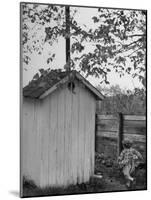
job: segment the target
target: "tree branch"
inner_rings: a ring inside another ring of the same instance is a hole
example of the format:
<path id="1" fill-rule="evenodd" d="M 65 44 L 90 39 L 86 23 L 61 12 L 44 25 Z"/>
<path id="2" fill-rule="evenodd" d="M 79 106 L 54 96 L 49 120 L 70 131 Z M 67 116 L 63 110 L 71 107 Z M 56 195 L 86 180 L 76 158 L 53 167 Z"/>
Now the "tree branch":
<path id="1" fill-rule="evenodd" d="M 136 41 L 130 43 L 126 45 L 124 45 L 120 42 L 116 41 L 121 44 L 122 47 L 118 50 L 113 53 L 115 54 L 122 53 L 128 51 L 129 49 L 127 48 L 134 44 L 138 43 L 140 40 L 139 38 L 138 40 L 134 40 Z"/>
<path id="2" fill-rule="evenodd" d="M 128 55 L 123 57 L 129 57 L 143 47 L 139 47 L 139 48 L 135 50 L 131 53 Z"/>
<path id="3" fill-rule="evenodd" d="M 125 45 L 123 46 L 128 47 L 134 44 L 135 44 L 141 40 L 139 39 L 137 40 L 135 40 L 135 41 L 128 44 L 129 45 Z"/>
<path id="4" fill-rule="evenodd" d="M 133 34 L 131 35 L 127 35 L 127 37 L 146 37 L 146 34 Z"/>

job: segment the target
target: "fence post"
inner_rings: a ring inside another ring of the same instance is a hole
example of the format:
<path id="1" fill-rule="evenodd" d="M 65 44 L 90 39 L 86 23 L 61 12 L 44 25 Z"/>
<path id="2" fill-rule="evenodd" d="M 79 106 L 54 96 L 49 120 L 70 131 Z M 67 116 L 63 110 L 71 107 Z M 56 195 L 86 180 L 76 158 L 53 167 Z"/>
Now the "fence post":
<path id="1" fill-rule="evenodd" d="M 117 141 L 118 139 L 117 144 L 117 156 L 119 156 L 122 150 L 122 146 L 123 134 L 123 114 L 122 113 L 118 113 L 118 137 Z"/>

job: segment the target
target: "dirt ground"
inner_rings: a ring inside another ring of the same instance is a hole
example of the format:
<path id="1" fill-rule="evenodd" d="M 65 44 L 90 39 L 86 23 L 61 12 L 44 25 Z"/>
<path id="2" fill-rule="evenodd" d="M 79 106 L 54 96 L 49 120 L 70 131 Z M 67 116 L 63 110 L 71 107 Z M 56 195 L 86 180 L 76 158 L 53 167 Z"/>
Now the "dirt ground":
<path id="1" fill-rule="evenodd" d="M 92 178 L 89 183 L 82 184 L 78 184 L 73 186 L 72 185 L 67 188 L 49 188 L 41 189 L 36 186 L 32 181 L 24 180 L 24 192 L 23 196 L 25 197 L 34 196 L 45 196 L 75 194 L 95 193 L 108 192 L 122 191 L 137 190 L 144 190 L 147 188 L 146 181 L 146 172 L 145 165 L 140 166 L 136 171 L 134 175 L 135 178 L 136 176 L 136 183 L 129 188 L 126 187 L 124 178 L 118 167 L 116 160 L 112 160 L 110 157 L 106 157 L 102 154 L 100 154 L 96 153 L 95 160 L 95 174 L 99 174 L 102 175 L 102 178 Z"/>
<path id="2" fill-rule="evenodd" d="M 96 152 L 95 165 L 95 173 L 98 174 L 96 173 L 102 174 L 103 178 L 102 179 L 102 183 L 104 186 L 104 190 L 101 192 L 106 191 L 111 191 L 136 190 L 145 190 L 147 186 L 146 179 L 146 166 L 144 163 L 142 164 L 138 167 L 133 175 L 136 179 L 135 184 L 134 184 L 129 188 L 126 187 L 124 177 L 122 173 L 118 167 L 116 160 L 111 159 L 113 158 L 107 157 L 106 157 L 102 154 L 97 154 Z"/>

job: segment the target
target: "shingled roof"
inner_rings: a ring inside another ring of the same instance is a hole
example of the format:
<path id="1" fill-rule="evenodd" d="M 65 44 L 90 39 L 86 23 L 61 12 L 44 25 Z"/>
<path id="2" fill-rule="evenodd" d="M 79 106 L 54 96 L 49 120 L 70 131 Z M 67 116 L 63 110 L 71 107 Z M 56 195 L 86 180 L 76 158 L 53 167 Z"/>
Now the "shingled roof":
<path id="1" fill-rule="evenodd" d="M 58 88 L 59 85 L 62 84 L 67 83 L 65 82 L 69 81 L 69 77 L 76 78 L 82 82 L 96 97 L 97 99 L 101 99 L 101 100 L 105 97 L 93 86 L 81 75 L 76 71 L 75 70 L 71 71 L 65 71 L 55 70 L 51 70 L 48 74 L 44 75 L 42 75 L 36 80 L 32 80 L 28 85 L 23 88 L 23 96 L 25 97 L 32 98 L 36 98 L 41 99 L 45 97 Z"/>

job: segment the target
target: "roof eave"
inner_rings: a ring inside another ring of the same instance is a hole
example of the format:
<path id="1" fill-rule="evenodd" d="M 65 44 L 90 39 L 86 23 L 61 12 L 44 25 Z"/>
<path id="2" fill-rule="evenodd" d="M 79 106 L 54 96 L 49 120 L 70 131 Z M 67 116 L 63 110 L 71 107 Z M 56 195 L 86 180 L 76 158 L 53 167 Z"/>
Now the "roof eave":
<path id="1" fill-rule="evenodd" d="M 73 75 L 85 85 L 96 97 L 96 99 L 101 100 L 103 100 L 105 97 L 90 83 L 81 75 L 78 72 L 74 73 L 70 72 L 72 73 L 69 75 Z M 43 94 L 39 96 L 39 99 L 43 99 L 44 98 L 50 94 L 58 88 L 59 86 L 64 84 L 69 80 L 69 76 L 67 75 L 66 77 L 61 80 L 49 89 L 43 93 Z"/>
<path id="2" fill-rule="evenodd" d="M 78 73 L 76 73 L 77 80 L 78 78 L 86 87 L 90 89 L 92 93 L 96 96 L 98 100 L 103 100 L 105 98 L 103 94 L 99 91 L 90 83 L 81 75 Z"/>
<path id="3" fill-rule="evenodd" d="M 62 85 L 68 81 L 68 76 L 67 76 L 61 80 L 50 88 L 41 95 L 40 95 L 39 99 L 43 99 L 44 98 L 50 94 L 54 91 L 61 85 Z"/>

